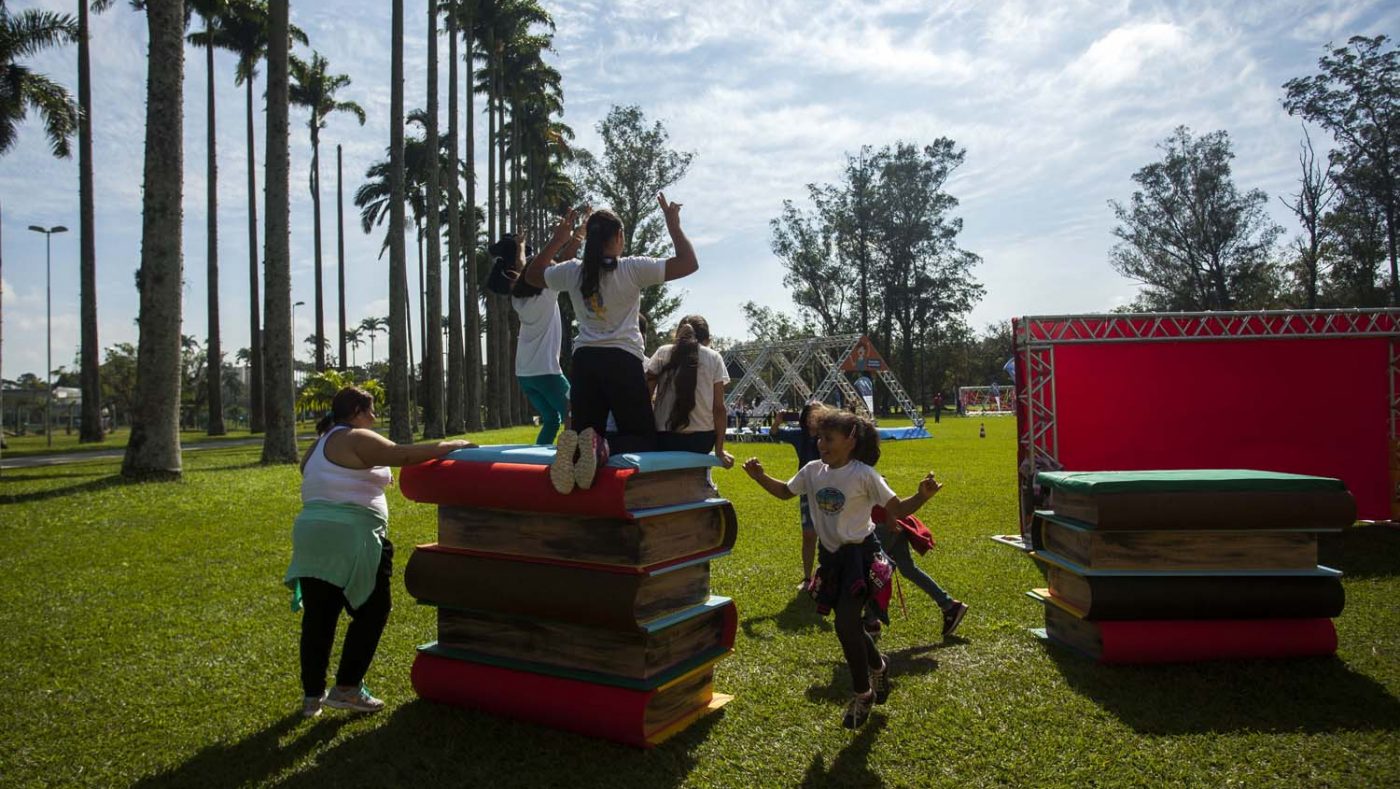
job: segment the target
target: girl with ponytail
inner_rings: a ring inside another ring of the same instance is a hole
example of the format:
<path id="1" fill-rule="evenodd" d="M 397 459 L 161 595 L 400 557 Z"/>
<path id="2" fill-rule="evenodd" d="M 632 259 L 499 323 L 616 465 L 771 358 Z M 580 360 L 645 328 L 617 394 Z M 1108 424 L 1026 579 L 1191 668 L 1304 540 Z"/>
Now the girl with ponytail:
<path id="1" fill-rule="evenodd" d="M 590 215 L 581 231 L 584 239 L 583 259 L 554 263 L 554 256 L 575 234 L 576 211 L 562 218 L 550 240 L 525 270 L 525 282 L 537 288 L 549 287 L 569 294 L 578 324 L 570 378 L 571 429 L 560 434 L 550 479 L 559 493 L 590 487 L 597 467 L 609 451 L 622 453 L 652 451 L 657 448 L 656 427 L 643 365 L 646 357 L 638 320 L 642 290 L 693 274 L 699 268 L 693 247 L 680 227 L 680 204 L 668 202 L 663 193 L 657 197 L 676 254 L 669 259 L 625 256 L 626 238 L 621 220 L 612 211 L 598 210 Z M 603 440 L 609 412 L 613 413 L 618 429 L 610 444 Z"/>
<path id="2" fill-rule="evenodd" d="M 725 468 L 733 467 L 733 458 L 724 449 L 724 427 L 726 422 L 724 387 L 730 380 L 722 356 L 708 347 L 711 337 L 708 324 L 701 315 L 689 315 L 682 318 L 675 332 L 673 343 L 661 347 L 646 363 L 647 380 L 656 386 L 654 408 L 659 450 L 668 451 L 685 451 L 707 454 L 713 452 Z"/>

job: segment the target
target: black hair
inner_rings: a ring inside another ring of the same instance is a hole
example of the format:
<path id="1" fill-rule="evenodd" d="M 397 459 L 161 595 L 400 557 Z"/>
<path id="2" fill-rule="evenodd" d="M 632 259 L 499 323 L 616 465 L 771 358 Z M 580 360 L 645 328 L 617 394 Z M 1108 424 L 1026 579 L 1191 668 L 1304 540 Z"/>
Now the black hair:
<path id="1" fill-rule="evenodd" d="M 338 424 L 348 424 L 351 419 L 361 412 L 371 410 L 374 405 L 374 398 L 366 391 L 358 387 L 350 386 L 342 389 L 332 398 L 331 407 L 331 412 L 325 415 L 316 425 L 317 434 L 322 435 Z"/>
<path id="2" fill-rule="evenodd" d="M 809 420 L 815 417 L 819 417 L 822 409 L 826 408 L 825 404 L 818 400 L 814 399 L 807 401 L 802 408 L 798 416 L 798 424 L 805 435 L 810 432 Z"/>
<path id="3" fill-rule="evenodd" d="M 699 332 L 691 319 L 699 316 L 686 316 L 678 326 L 675 333 L 675 341 L 668 360 L 659 373 L 658 390 L 668 387 L 673 389 L 676 398 L 667 422 L 667 430 L 678 433 L 689 425 L 691 412 L 695 406 L 698 372 L 700 339 Z M 706 324 L 704 333 L 708 339 L 708 328 Z M 704 324 L 702 317 L 699 323 Z"/>
<path id="4" fill-rule="evenodd" d="M 879 433 L 873 422 L 867 418 L 846 410 L 824 408 L 817 417 L 820 431 L 838 432 L 851 437 L 856 441 L 850 457 L 872 467 L 877 464 L 881 454 Z"/>
<path id="5" fill-rule="evenodd" d="M 516 234 L 508 233 L 486 248 L 492 259 L 492 265 L 488 274 L 486 288 L 497 295 L 527 298 L 539 295 L 544 291 L 527 283 L 523 275 L 524 270 L 516 271 L 515 266 L 519 253 L 518 240 Z M 534 253 L 534 249 L 527 244 L 525 248 L 526 266 Z"/>
<path id="6" fill-rule="evenodd" d="M 580 287 L 582 297 L 586 300 L 597 294 L 602 271 L 612 271 L 617 265 L 616 258 L 605 258 L 604 251 L 622 229 L 622 222 L 617 215 L 607 209 L 600 209 L 590 215 L 586 225 L 586 238 L 583 257 L 583 269 Z"/>

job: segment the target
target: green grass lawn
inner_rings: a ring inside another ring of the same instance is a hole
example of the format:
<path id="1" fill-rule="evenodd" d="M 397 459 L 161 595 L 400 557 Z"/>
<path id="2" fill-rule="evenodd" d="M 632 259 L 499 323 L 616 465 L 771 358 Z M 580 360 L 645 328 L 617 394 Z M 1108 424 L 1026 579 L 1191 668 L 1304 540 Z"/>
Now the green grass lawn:
<path id="1" fill-rule="evenodd" d="M 713 590 L 737 600 L 741 624 L 734 654 L 719 665 L 717 688 L 736 697 L 728 706 L 650 753 L 416 700 L 408 679 L 415 645 L 433 639 L 435 616 L 404 593 L 400 574 L 412 545 L 434 539 L 435 511 L 391 493 L 391 536 L 399 548 L 394 610 L 367 682 L 389 705 L 378 716 L 356 717 L 332 710 L 313 722 L 299 719 L 296 619 L 280 581 L 289 555 L 289 525 L 298 508 L 296 468 L 258 466 L 258 447 L 214 448 L 187 455 L 183 482 L 134 486 L 116 481 L 116 460 L 5 472 L 0 481 L 0 643 L 0 782 L 9 787 L 67 784 L 171 787 L 257 785 L 758 786 L 829 785 L 1398 785 L 1400 771 L 1400 532 L 1379 526 L 1352 529 L 1324 544 L 1324 561 L 1348 572 L 1337 659 L 1106 669 L 1041 644 L 1028 633 L 1042 614 L 1022 593 L 1041 582 L 1030 561 L 986 536 L 1016 530 L 1014 420 L 988 418 L 986 439 L 977 438 L 978 419 L 943 421 L 932 440 L 887 443 L 881 468 L 902 495 L 931 467 L 948 487 L 922 512 L 940 542 L 920 563 L 955 595 L 972 604 L 958 637 L 941 643 L 937 608 L 906 582 L 907 617 L 897 609 L 881 647 L 892 656 L 894 691 L 863 730 L 852 734 L 838 725 L 850 685 L 831 626 L 792 590 L 800 574 L 797 506 L 769 498 L 738 470 L 716 473 L 723 494 L 735 502 L 741 525 L 736 549 L 714 565 Z M 758 455 L 776 476 L 796 465 L 787 445 L 744 444 L 731 447 L 737 456 Z M 525 428 L 477 436 L 483 442 L 527 442 L 535 431 Z"/>
<path id="2" fill-rule="evenodd" d="M 7 445 L 3 452 L 4 458 L 16 458 L 52 454 L 62 454 L 110 450 L 124 451 L 130 433 L 129 428 L 122 427 L 109 432 L 103 442 L 81 443 L 76 429 L 70 434 L 60 430 L 55 430 L 51 447 L 43 434 L 29 434 L 22 436 L 7 435 L 5 439 Z M 247 429 L 230 428 L 224 436 L 210 436 L 203 430 L 194 431 L 186 430 L 181 432 L 181 446 L 190 446 L 204 443 L 249 438 L 254 436 Z M 299 432 L 314 432 L 314 424 L 304 423 L 299 426 Z"/>

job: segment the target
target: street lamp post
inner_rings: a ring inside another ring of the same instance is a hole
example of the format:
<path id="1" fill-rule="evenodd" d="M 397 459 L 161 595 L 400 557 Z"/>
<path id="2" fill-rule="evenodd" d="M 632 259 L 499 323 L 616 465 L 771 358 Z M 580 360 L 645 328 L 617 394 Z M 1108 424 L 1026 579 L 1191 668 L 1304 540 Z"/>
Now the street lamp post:
<path id="1" fill-rule="evenodd" d="M 47 339 L 45 423 L 45 431 L 48 447 L 52 446 L 51 412 L 52 398 L 51 307 L 51 236 L 56 233 L 65 233 L 68 229 L 64 226 L 55 226 L 47 228 L 31 224 L 28 229 L 36 232 L 43 233 L 46 237 L 46 331 Z"/>

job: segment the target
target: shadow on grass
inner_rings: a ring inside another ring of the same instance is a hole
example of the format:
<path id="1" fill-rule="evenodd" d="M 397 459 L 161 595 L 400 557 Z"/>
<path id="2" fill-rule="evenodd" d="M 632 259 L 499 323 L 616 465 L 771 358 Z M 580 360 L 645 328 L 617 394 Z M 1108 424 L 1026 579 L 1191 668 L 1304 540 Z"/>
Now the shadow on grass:
<path id="1" fill-rule="evenodd" d="M 889 660 L 891 682 L 896 690 L 901 677 L 932 673 L 939 668 L 939 661 L 929 653 L 964 642 L 960 639 L 952 639 L 945 643 L 913 646 L 891 651 L 880 650 Z M 843 704 L 849 700 L 853 689 L 844 658 L 829 662 L 831 669 L 831 680 L 824 684 L 818 683 L 809 687 L 805 694 L 807 699 L 814 702 L 826 702 L 835 701 Z M 839 656 L 839 647 L 833 644 L 833 648 Z"/>
<path id="2" fill-rule="evenodd" d="M 352 719 L 344 716 L 324 715 L 284 745 L 281 740 L 299 726 L 304 720 L 298 712 L 281 719 L 265 730 L 232 744 L 217 743 L 203 749 L 189 760 L 175 769 L 149 777 L 135 784 L 136 789 L 174 789 L 193 786 L 208 787 L 240 787 L 261 782 L 290 767 L 305 756 L 334 738 L 339 729 Z"/>
<path id="3" fill-rule="evenodd" d="M 818 614 L 813 600 L 804 593 L 794 595 L 783 609 L 775 614 L 752 617 L 742 620 L 741 624 L 747 638 L 764 639 L 770 637 L 762 632 L 761 625 L 767 622 L 774 622 L 780 630 L 791 632 L 800 632 L 810 630 L 832 631 L 833 627 L 829 619 Z"/>
<path id="4" fill-rule="evenodd" d="M 1141 734 L 1187 734 L 1245 732 L 1269 732 L 1400 731 L 1400 702 L 1381 684 L 1334 657 L 1278 661 L 1226 662 L 1154 666 L 1102 666 L 1062 647 L 1048 643 L 1044 646 L 1072 689 L 1089 698 Z"/>
<path id="5" fill-rule="evenodd" d="M 78 484 L 24 493 L 0 494 L 0 504 L 18 504 L 48 500 L 97 491 L 108 488 L 136 484 L 140 484 L 141 480 L 132 480 L 119 475 L 107 475 Z"/>
<path id="6" fill-rule="evenodd" d="M 805 789 L 809 787 L 879 787 L 885 785 L 883 780 L 870 770 L 868 763 L 870 752 L 878 734 L 887 723 L 887 719 L 877 706 L 869 719 L 850 743 L 839 752 L 829 767 L 824 766 L 821 754 L 815 754 L 800 784 Z"/>
<path id="7" fill-rule="evenodd" d="M 84 471 L 74 471 L 66 473 L 56 472 L 36 474 L 21 473 L 27 469 L 7 469 L 5 474 L 0 475 L 0 486 L 6 487 L 38 480 L 92 478 L 106 475 L 105 471 L 88 470 Z"/>
<path id="8" fill-rule="evenodd" d="M 1336 533 L 1323 533 L 1319 539 L 1319 563 L 1340 570 L 1349 578 L 1382 578 L 1400 575 L 1400 528 L 1382 524 L 1369 524 L 1350 527 Z"/>
<path id="9" fill-rule="evenodd" d="M 664 787 L 681 784 L 699 761 L 694 752 L 707 737 L 722 713 L 708 715 L 651 751 L 647 751 L 419 700 L 402 704 L 380 725 L 360 735 L 347 737 L 334 747 L 316 755 L 313 765 L 278 782 L 282 786 L 300 787 L 353 786 L 629 786 Z"/>

